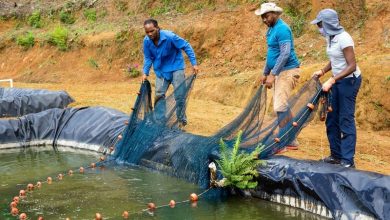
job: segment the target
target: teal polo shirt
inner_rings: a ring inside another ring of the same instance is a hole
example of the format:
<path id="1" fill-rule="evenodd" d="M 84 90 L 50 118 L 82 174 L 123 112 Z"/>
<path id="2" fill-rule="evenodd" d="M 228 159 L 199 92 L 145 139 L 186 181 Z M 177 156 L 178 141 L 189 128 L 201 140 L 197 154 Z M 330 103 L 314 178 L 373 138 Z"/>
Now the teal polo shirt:
<path id="1" fill-rule="evenodd" d="M 299 61 L 295 53 L 294 46 L 293 37 L 292 32 L 290 28 L 283 20 L 279 18 L 273 27 L 269 28 L 266 35 L 267 41 L 267 62 L 266 64 L 268 69 L 271 70 L 275 67 L 276 62 L 280 54 L 280 44 L 287 43 L 285 42 L 290 42 L 291 44 L 290 52 L 287 61 L 280 71 L 282 71 L 299 67 Z M 273 74 L 278 75 L 280 72 Z"/>

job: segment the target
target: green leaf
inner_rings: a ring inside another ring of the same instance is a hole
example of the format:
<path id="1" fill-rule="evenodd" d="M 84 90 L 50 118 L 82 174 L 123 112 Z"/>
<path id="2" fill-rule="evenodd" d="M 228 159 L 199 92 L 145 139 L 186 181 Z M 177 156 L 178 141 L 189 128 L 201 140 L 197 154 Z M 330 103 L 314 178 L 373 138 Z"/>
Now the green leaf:
<path id="1" fill-rule="evenodd" d="M 242 181 L 240 182 L 239 182 L 235 185 L 239 188 L 242 189 L 246 189 L 247 187 L 248 181 Z"/>
<path id="2" fill-rule="evenodd" d="M 253 188 L 257 186 L 257 182 L 252 180 L 259 175 L 257 170 L 260 165 L 264 165 L 266 163 L 263 161 L 258 159 L 258 156 L 264 148 L 264 146 L 260 145 L 251 152 L 247 152 L 240 150 L 240 146 L 242 134 L 241 130 L 237 135 L 237 136 L 232 149 L 229 149 L 229 147 L 221 138 L 220 143 L 220 160 L 216 161 L 219 168 L 224 178 L 226 178 L 225 182 L 225 186 L 234 186 L 240 188 L 240 189 Z"/>
<path id="3" fill-rule="evenodd" d="M 247 187 L 247 188 L 252 189 L 256 188 L 256 187 L 258 184 L 258 182 L 248 182 Z"/>

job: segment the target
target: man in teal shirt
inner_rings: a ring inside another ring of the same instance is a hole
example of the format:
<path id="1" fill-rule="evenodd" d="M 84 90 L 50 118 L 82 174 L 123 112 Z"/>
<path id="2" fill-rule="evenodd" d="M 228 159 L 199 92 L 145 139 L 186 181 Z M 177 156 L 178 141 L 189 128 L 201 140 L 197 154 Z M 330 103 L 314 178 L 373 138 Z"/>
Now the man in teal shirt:
<path id="1" fill-rule="evenodd" d="M 288 101 L 290 94 L 297 84 L 300 72 L 299 66 L 300 64 L 295 53 L 292 31 L 288 25 L 279 17 L 283 10 L 274 3 L 263 3 L 261 8 L 255 11 L 255 14 L 261 16 L 262 20 L 269 28 L 266 35 L 268 48 L 266 62 L 263 73 L 263 82 L 267 87 L 273 91 L 273 103 L 274 111 L 277 113 L 279 129 L 279 136 L 286 132 L 286 129 L 291 126 L 293 116 Z M 287 145 L 288 149 L 298 149 L 298 144 L 294 137 L 294 139 L 282 144 Z"/>
<path id="2" fill-rule="evenodd" d="M 155 106 L 160 100 L 164 99 L 170 84 L 174 85 L 174 93 L 176 104 L 176 112 L 180 128 L 187 124 L 187 120 L 184 108 L 185 102 L 185 86 L 181 86 L 185 81 L 185 76 L 184 71 L 185 65 L 184 58 L 181 51 L 184 50 L 188 57 L 192 65 L 193 73 L 197 74 L 199 71 L 194 51 L 190 44 L 185 40 L 174 33 L 170 31 L 160 29 L 156 20 L 152 19 L 149 19 L 144 22 L 144 27 L 146 35 L 143 44 L 144 55 L 143 80 L 146 80 L 149 75 L 150 69 L 152 66 L 156 75 Z"/>

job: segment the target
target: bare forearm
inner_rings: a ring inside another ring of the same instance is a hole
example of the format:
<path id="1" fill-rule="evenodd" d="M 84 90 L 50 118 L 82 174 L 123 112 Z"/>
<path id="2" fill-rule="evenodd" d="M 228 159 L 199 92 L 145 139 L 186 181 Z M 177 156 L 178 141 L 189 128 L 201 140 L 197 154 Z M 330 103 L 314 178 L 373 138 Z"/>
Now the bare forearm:
<path id="1" fill-rule="evenodd" d="M 324 67 L 321 69 L 322 73 L 324 74 L 331 70 L 332 69 L 331 64 L 331 62 L 327 62 L 329 63 Z"/>
<path id="2" fill-rule="evenodd" d="M 348 65 L 347 68 L 344 69 L 341 73 L 334 77 L 335 81 L 337 81 L 344 78 L 352 73 L 356 71 L 356 64 L 354 65 L 350 64 L 352 65 Z"/>

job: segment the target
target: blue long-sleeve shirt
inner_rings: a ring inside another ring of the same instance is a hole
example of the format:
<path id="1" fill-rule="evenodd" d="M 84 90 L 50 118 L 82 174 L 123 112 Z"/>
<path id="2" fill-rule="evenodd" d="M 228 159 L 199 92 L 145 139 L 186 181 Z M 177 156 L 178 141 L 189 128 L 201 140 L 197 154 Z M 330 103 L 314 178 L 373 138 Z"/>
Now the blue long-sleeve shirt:
<path id="1" fill-rule="evenodd" d="M 157 47 L 153 42 L 148 36 L 145 36 L 143 44 L 144 56 L 144 61 L 143 72 L 148 76 L 152 65 L 155 73 L 158 77 L 163 78 L 167 80 L 171 80 L 173 72 L 185 68 L 185 64 L 183 55 L 181 50 L 184 50 L 188 57 L 192 65 L 197 65 L 197 63 L 194 51 L 190 44 L 185 40 L 174 33 L 170 31 L 166 30 L 160 30 L 159 33 L 160 34 L 159 39 Z"/>

